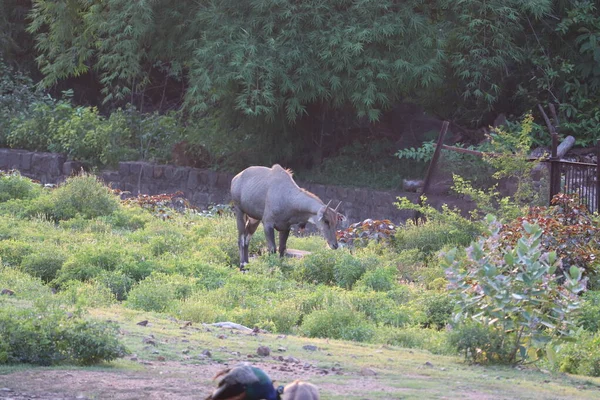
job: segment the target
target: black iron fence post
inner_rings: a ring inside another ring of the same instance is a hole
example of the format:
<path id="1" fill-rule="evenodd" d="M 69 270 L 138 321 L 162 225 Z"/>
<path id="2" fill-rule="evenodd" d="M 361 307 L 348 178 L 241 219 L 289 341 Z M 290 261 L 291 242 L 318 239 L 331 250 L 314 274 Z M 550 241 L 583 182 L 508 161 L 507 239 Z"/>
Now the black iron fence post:
<path id="1" fill-rule="evenodd" d="M 558 140 L 558 134 L 552 131 L 552 151 L 551 156 L 549 160 L 550 164 L 550 187 L 548 203 L 551 204 L 553 197 L 561 191 L 560 182 L 561 184 L 561 179 L 560 170 L 561 166 L 560 161 L 557 154 Z"/>
<path id="2" fill-rule="evenodd" d="M 595 211 L 600 214 L 600 139 L 598 139 L 596 145 L 596 204 Z"/>

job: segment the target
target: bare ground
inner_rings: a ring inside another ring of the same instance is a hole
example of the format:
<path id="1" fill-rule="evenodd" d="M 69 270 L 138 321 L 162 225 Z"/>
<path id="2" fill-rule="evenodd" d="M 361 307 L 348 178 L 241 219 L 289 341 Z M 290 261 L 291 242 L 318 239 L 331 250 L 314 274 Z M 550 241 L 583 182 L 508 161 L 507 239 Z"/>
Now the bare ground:
<path id="1" fill-rule="evenodd" d="M 392 347 L 264 334 L 247 334 L 236 330 L 208 328 L 201 325 L 182 326 L 181 321 L 120 309 L 94 310 L 96 318 L 108 318 L 121 324 L 122 339 L 134 354 L 102 366 L 89 368 L 72 366 L 50 367 L 17 366 L 0 368 L 0 399 L 74 400 L 79 399 L 151 400 L 166 399 L 204 399 L 217 385 L 211 379 L 221 368 L 243 361 L 249 361 L 265 370 L 278 384 L 285 384 L 297 379 L 306 380 L 318 385 L 322 399 L 465 399 L 480 400 L 505 399 L 600 399 L 600 379 L 568 376 L 563 374 L 552 374 L 534 369 L 471 366 L 454 357 L 435 356 L 427 352 Z M 258 346 L 268 346 L 272 353 L 266 357 L 257 357 L 256 352 Z M 146 326 L 135 325 L 143 318 L 152 321 Z M 207 349 L 212 353 L 208 356 L 202 355 Z M 307 343 L 315 347 L 311 349 L 304 348 Z M 154 344 L 148 345 L 148 338 L 152 338 Z"/>

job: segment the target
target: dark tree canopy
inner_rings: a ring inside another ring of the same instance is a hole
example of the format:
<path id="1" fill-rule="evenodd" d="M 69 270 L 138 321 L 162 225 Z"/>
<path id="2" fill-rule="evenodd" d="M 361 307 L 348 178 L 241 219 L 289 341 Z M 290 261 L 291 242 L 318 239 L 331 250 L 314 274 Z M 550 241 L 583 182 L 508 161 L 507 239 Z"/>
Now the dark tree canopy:
<path id="1" fill-rule="evenodd" d="M 539 103 L 558 103 L 565 120 L 564 129 L 578 131 L 578 137 L 597 138 L 600 119 L 600 13 L 595 1 L 535 0 L 248 0 L 179 1 L 85 0 L 35 0 L 31 3 L 1 0 L 5 13 L 0 15 L 0 41 L 5 59 L 15 58 L 17 49 L 30 49 L 24 25 L 35 41 L 35 58 L 43 76 L 43 83 L 47 88 L 76 77 L 89 76 L 100 88 L 104 105 L 110 108 L 130 102 L 166 109 L 180 106 L 193 113 L 224 102 L 242 115 L 291 124 L 302 118 L 315 118 L 315 112 L 334 109 L 375 122 L 399 100 L 421 104 L 427 111 L 466 125 L 487 122 L 501 112 L 519 116 Z M 27 21 L 22 7 L 31 7 Z"/>

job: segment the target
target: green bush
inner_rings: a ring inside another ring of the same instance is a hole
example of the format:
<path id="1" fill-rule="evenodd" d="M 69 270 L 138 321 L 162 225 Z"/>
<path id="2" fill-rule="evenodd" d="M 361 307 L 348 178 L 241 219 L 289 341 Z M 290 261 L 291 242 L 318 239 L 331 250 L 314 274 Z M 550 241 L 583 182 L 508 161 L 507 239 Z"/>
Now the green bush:
<path id="1" fill-rule="evenodd" d="M 101 271 L 94 279 L 94 281 L 104 287 L 108 288 L 118 301 L 125 300 L 129 291 L 136 281 L 122 271 Z"/>
<path id="2" fill-rule="evenodd" d="M 25 257 L 35 251 L 35 247 L 30 243 L 19 240 L 11 240 L 0 240 L 0 257 L 5 265 L 11 266 L 16 268 L 20 265 Z"/>
<path id="3" fill-rule="evenodd" d="M 580 313 L 577 319 L 577 325 L 582 327 L 590 332 L 600 332 L 600 291 L 588 291 L 582 295 L 583 302 Z"/>
<path id="4" fill-rule="evenodd" d="M 0 258 L 0 289 L 7 288 L 14 291 L 17 298 L 20 299 L 34 300 L 46 298 L 51 295 L 51 288 L 44 284 L 41 280 L 21 271 L 10 267 L 2 266 L 2 258 Z"/>
<path id="5" fill-rule="evenodd" d="M 575 341 L 561 345 L 555 355 L 555 362 L 561 372 L 598 377 L 600 374 L 600 335 L 598 332 L 594 333 L 583 331 L 579 331 Z"/>
<path id="6" fill-rule="evenodd" d="M 6 65 L 4 61 L 0 58 L 0 147 L 6 147 L 8 143 L 6 135 L 10 130 L 10 121 L 18 115 L 25 113 L 29 108 L 31 103 L 48 101 L 46 96 L 42 91 L 36 90 L 36 86 L 32 79 Z"/>
<path id="7" fill-rule="evenodd" d="M 44 246 L 38 251 L 34 252 L 24 257 L 21 262 L 21 269 L 33 276 L 38 277 L 47 283 L 56 278 L 57 272 L 61 269 L 67 258 L 61 249 L 56 246 Z"/>
<path id="8" fill-rule="evenodd" d="M 311 282 L 317 284 L 322 283 L 332 285 L 336 285 L 345 288 L 351 288 L 357 280 L 361 278 L 370 263 L 368 259 L 362 259 L 351 254 L 346 250 L 342 249 L 335 252 L 328 250 L 322 250 L 310 254 L 302 259 L 292 272 L 292 276 L 299 281 Z"/>
<path id="9" fill-rule="evenodd" d="M 93 307 L 108 307 L 116 302 L 115 296 L 112 292 L 111 289 L 97 282 L 68 281 L 63 284 L 56 296 L 59 302 L 73 305 L 84 308 Z"/>
<path id="10" fill-rule="evenodd" d="M 503 245 L 499 234 L 501 226 L 493 217 L 487 217 L 490 229 L 486 236 L 471 245 L 465 258 L 457 258 L 455 252 L 451 251 L 444 257 L 449 285 L 460 309 L 455 319 L 490 326 L 507 344 L 512 336 L 512 348 L 504 362 L 513 363 L 541 357 L 547 342 L 571 337 L 576 311 L 581 306 L 577 294 L 585 288 L 586 281 L 582 277 L 582 270 L 572 265 L 568 274 L 563 276 L 564 283 L 559 284 L 555 272 L 559 272 L 560 261 L 554 252 L 545 252 L 541 246 L 543 232 L 540 226 L 523 222 L 524 234 L 518 241 L 515 247 Z"/>
<path id="11" fill-rule="evenodd" d="M 382 267 L 371 270 L 369 270 L 355 283 L 355 289 L 362 288 L 383 292 L 388 292 L 393 288 L 397 279 L 397 270 L 393 267 Z"/>
<path id="12" fill-rule="evenodd" d="M 196 285 L 195 279 L 178 275 L 167 275 L 163 273 L 154 273 L 135 285 L 131 290 L 125 303 L 127 307 L 147 311 L 163 312 L 170 309 L 176 300 L 183 300 L 191 295 Z"/>
<path id="13" fill-rule="evenodd" d="M 396 302 L 393 298 L 382 292 L 366 291 L 352 291 L 346 293 L 345 297 L 351 308 L 357 310 L 365 315 L 369 321 L 381 326 L 389 326 L 400 327 L 409 325 L 416 319 L 416 315 L 410 308 Z"/>
<path id="14" fill-rule="evenodd" d="M 42 190 L 40 185 L 32 182 L 29 178 L 24 177 L 17 171 L 7 173 L 0 171 L 0 203 L 15 199 L 31 199 L 36 197 L 40 194 Z"/>
<path id="15" fill-rule="evenodd" d="M 30 215 L 42 214 L 55 221 L 67 220 L 75 217 L 78 215 L 85 219 L 90 219 L 102 216 L 106 216 L 110 215 L 119 209 L 119 200 L 110 190 L 93 175 L 84 174 L 68 178 L 66 182 L 46 196 L 39 197 L 32 202 L 32 206 L 29 211 Z"/>
<path id="16" fill-rule="evenodd" d="M 427 350 L 434 354 L 455 354 L 455 350 L 448 342 L 448 336 L 446 332 L 433 329 L 411 326 L 407 327 L 401 328 L 384 327 L 378 328 L 377 333 L 374 340 L 378 342 L 401 347 Z"/>
<path id="17" fill-rule="evenodd" d="M 465 322 L 454 327 L 449 335 L 449 342 L 459 353 L 463 353 L 465 358 L 474 363 L 504 363 L 511 359 L 512 343 L 514 340 L 514 335 L 510 334 L 506 334 L 490 326 L 469 321 Z"/>
<path id="18" fill-rule="evenodd" d="M 86 281 L 96 277 L 105 271 L 114 271 L 120 269 L 132 261 L 122 246 L 94 243 L 86 243 L 79 246 L 67 259 L 60 270 L 58 271 L 55 283 L 59 285 L 72 280 Z"/>
<path id="19" fill-rule="evenodd" d="M 74 315 L 58 308 L 47 308 L 25 309 L 9 304 L 5 307 L 0 308 L 0 364 L 26 363 L 40 365 L 52 365 L 64 363 L 74 363 L 84 365 L 96 364 L 105 361 L 110 361 L 128 354 L 128 350 L 118 341 L 118 327 L 112 323 L 85 320 L 78 315 Z"/>
<path id="20" fill-rule="evenodd" d="M 372 339 L 375 333 L 375 326 L 367 321 L 366 316 L 361 312 L 343 307 L 332 307 L 325 309 L 315 311 L 304 317 L 300 330 L 305 335 L 311 337 L 316 337 L 357 341 L 362 342 L 368 341 Z"/>
<path id="21" fill-rule="evenodd" d="M 423 299 L 424 314 L 425 314 L 422 324 L 425 328 L 442 329 L 451 322 L 455 303 L 448 293 L 440 293 L 432 292 L 425 295 Z"/>

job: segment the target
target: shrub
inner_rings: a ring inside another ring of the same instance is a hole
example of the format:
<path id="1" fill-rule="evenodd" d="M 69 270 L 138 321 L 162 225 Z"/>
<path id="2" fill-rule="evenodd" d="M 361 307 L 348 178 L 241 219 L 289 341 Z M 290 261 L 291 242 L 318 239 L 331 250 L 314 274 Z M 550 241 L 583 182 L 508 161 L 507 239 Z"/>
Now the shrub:
<path id="1" fill-rule="evenodd" d="M 98 276 L 105 271 L 114 271 L 122 267 L 131 262 L 130 258 L 123 247 L 120 246 L 94 243 L 87 243 L 82 245 L 69 256 L 57 274 L 55 283 L 60 285 L 71 280 L 87 281 Z"/>
<path id="2" fill-rule="evenodd" d="M 58 246 L 51 246 L 45 245 L 38 251 L 30 254 L 24 257 L 21 262 L 21 269 L 33 276 L 38 277 L 47 283 L 55 279 L 57 273 L 62 267 L 67 257 Z"/>
<path id="3" fill-rule="evenodd" d="M 559 347 L 559 350 L 554 353 L 554 362 L 561 372 L 598 377 L 600 374 L 600 335 L 598 332 L 594 333 L 583 331 L 579 331 L 576 336 L 576 340 L 565 344 Z"/>
<path id="4" fill-rule="evenodd" d="M 56 189 L 48 196 L 44 196 L 39 198 L 34 201 L 32 207 L 29 211 L 30 216 L 40 213 L 55 221 L 67 220 L 75 217 L 79 215 L 85 219 L 90 219 L 102 216 L 112 215 L 119 207 L 119 200 L 112 192 L 93 175 L 84 174 L 68 178 L 65 183 Z"/>
<path id="5" fill-rule="evenodd" d="M 386 292 L 390 291 L 393 287 L 397 278 L 397 270 L 392 267 L 382 267 L 367 271 L 356 283 L 355 288 L 365 288 L 376 291 Z"/>
<path id="6" fill-rule="evenodd" d="M 151 215 L 146 211 L 138 207 L 124 205 L 113 212 L 112 214 L 99 218 L 111 225 L 115 229 L 120 229 L 134 231 L 144 229 L 153 219 Z"/>
<path id="7" fill-rule="evenodd" d="M 2 240 L 0 243 L 0 257 L 5 265 L 11 266 L 16 268 L 20 265 L 25 257 L 30 254 L 34 251 L 34 246 L 30 243 L 18 240 Z"/>
<path id="8" fill-rule="evenodd" d="M 0 203 L 15 199 L 31 199 L 36 197 L 40 194 L 42 189 L 39 184 L 34 183 L 28 178 L 22 177 L 18 171 L 14 171 L 4 172 L 0 171 Z"/>
<path id="9" fill-rule="evenodd" d="M 211 302 L 206 301 L 206 297 L 207 293 L 203 292 L 199 292 L 194 295 L 182 301 L 177 307 L 178 311 L 178 315 L 181 319 L 199 323 L 211 323 L 223 321 L 227 319 L 227 315 L 226 310 L 215 304 L 211 304 Z"/>
<path id="10" fill-rule="evenodd" d="M 300 330 L 305 335 L 311 337 L 316 337 L 357 341 L 362 342 L 371 340 L 375 333 L 375 326 L 367 322 L 367 318 L 363 313 L 343 307 L 332 307 L 325 309 L 315 311 L 304 317 Z"/>
<path id="11" fill-rule="evenodd" d="M 512 351 L 511 342 L 512 337 L 507 338 L 505 334 L 499 330 L 493 327 L 467 320 L 453 328 L 448 339 L 450 345 L 457 349 L 459 353 L 464 353 L 465 359 L 469 359 L 474 363 L 502 363 L 510 360 Z"/>
<path id="12" fill-rule="evenodd" d="M 58 300 L 64 302 L 62 303 L 71 304 L 80 307 L 107 307 L 115 303 L 116 300 L 114 295 L 109 288 L 96 282 L 67 281 L 69 282 L 64 283 L 61 289 L 57 294 Z"/>
<path id="13" fill-rule="evenodd" d="M 358 311 L 364 314 L 369 321 L 381 326 L 389 326 L 400 327 L 408 325 L 415 320 L 415 314 L 413 310 L 396 302 L 386 293 L 370 291 L 352 291 L 345 294 L 346 300 L 349 304 L 350 308 Z"/>
<path id="14" fill-rule="evenodd" d="M 422 325 L 427 328 L 442 329 L 451 322 L 454 307 L 455 303 L 449 294 L 432 292 L 426 294 L 422 301 L 424 310 L 424 320 L 422 321 Z"/>
<path id="15" fill-rule="evenodd" d="M 7 288 L 13 290 L 17 298 L 30 300 L 47 298 L 46 297 L 51 295 L 51 289 L 39 279 L 28 274 L 10 267 L 2 266 L 1 259 L 0 257 L 0 289 Z"/>
<path id="16" fill-rule="evenodd" d="M 581 312 L 577 320 L 577 325 L 591 332 L 600 332 L 600 291 L 588 291 L 582 295 L 583 303 L 581 308 Z"/>
<path id="17" fill-rule="evenodd" d="M 23 113 L 28 109 L 31 103 L 47 101 L 45 94 L 40 91 L 36 90 L 36 86 L 33 80 L 19 72 L 8 66 L 0 58 L 0 147 L 7 147 L 7 141 L 6 135 L 9 131 L 10 121 L 16 116 Z"/>
<path id="18" fill-rule="evenodd" d="M 336 285 L 350 289 L 354 284 L 366 271 L 369 260 L 356 257 L 351 254 L 347 251 L 341 250 L 334 252 L 326 250 L 322 250 L 310 254 L 302 259 L 297 267 L 292 271 L 292 275 L 296 280 L 309 282 L 317 284 L 322 283 L 332 285 Z"/>
<path id="19" fill-rule="evenodd" d="M 579 300 L 576 295 L 585 288 L 585 280 L 581 277 L 582 272 L 576 267 L 570 267 L 569 276 L 564 276 L 564 283 L 560 286 L 554 274 L 561 263 L 554 252 L 544 252 L 541 246 L 542 229 L 538 226 L 527 223 L 523 224 L 524 233 L 514 248 L 501 245 L 500 226 L 493 217 L 487 217 L 490 228 L 488 235 L 473 243 L 467 251 L 467 256 L 463 259 L 456 259 L 456 254 L 452 251 L 446 254 L 444 261 L 448 267 L 447 277 L 461 311 L 455 316 L 459 320 L 471 320 L 475 323 L 490 326 L 507 343 L 512 340 L 511 350 L 504 362 L 512 363 L 530 358 L 537 359 L 550 339 L 568 337 L 574 321 L 574 311 L 579 308 Z"/>
<path id="20" fill-rule="evenodd" d="M 446 331 L 440 331 L 433 329 L 423 328 L 412 326 L 399 328 L 386 327 L 378 328 L 375 339 L 378 343 L 382 343 L 407 348 L 421 349 L 429 351 L 434 354 L 455 354 L 454 348 L 449 345 Z"/>
<path id="21" fill-rule="evenodd" d="M 53 365 L 61 363 L 73 363 L 85 365 L 95 364 L 104 361 L 109 361 L 123 356 L 129 352 L 118 340 L 118 328 L 114 323 L 89 321 L 58 308 L 48 308 L 25 309 L 9 305 L 0 309 L 0 363 L 27 363 L 41 365 Z"/>
<path id="22" fill-rule="evenodd" d="M 524 223 L 537 224 L 542 228 L 541 245 L 545 251 L 555 251 L 562 261 L 564 271 L 568 271 L 572 265 L 582 269 L 584 276 L 589 278 L 591 288 L 600 289 L 600 221 L 594 219 L 585 206 L 580 204 L 577 197 L 559 193 L 553 198 L 551 207 L 532 207 L 527 215 L 503 226 L 501 233 L 503 242 L 508 245 L 514 245 L 524 233 Z"/>
<path id="23" fill-rule="evenodd" d="M 195 286 L 195 279 L 178 275 L 168 275 L 161 273 L 153 273 L 145 279 L 134 286 L 129 293 L 126 303 L 126 307 L 147 311 L 163 312 L 170 309 L 173 305 L 175 300 L 183 300 L 191 295 Z"/>
<path id="24" fill-rule="evenodd" d="M 121 271 L 103 271 L 94 278 L 94 281 L 103 287 L 108 288 L 118 301 L 125 300 L 130 289 L 131 289 L 135 282 L 133 278 Z"/>

